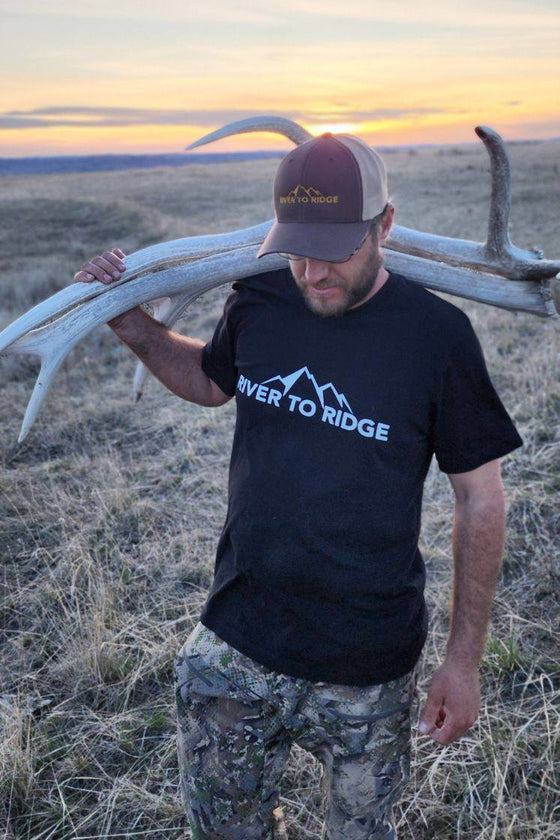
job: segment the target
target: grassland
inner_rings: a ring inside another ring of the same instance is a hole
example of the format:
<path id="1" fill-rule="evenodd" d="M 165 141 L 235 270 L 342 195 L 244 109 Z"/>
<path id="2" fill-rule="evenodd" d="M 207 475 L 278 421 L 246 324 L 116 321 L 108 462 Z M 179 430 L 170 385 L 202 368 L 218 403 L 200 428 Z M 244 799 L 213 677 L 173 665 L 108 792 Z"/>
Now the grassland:
<path id="1" fill-rule="evenodd" d="M 15 441 L 39 365 L 33 357 L 0 358 L 0 548 L 2 561 L 0 647 L 0 823 L 2 840 L 58 840 L 129 837 L 168 840 L 189 837 L 178 791 L 172 664 L 174 655 L 198 619 L 212 577 L 216 545 L 226 510 L 227 472 L 235 415 L 234 400 L 218 410 L 183 402 L 152 378 L 140 403 L 133 404 L 130 393 L 136 359 L 104 324 L 77 346 L 62 367 L 35 426 L 21 446 Z M 481 673 L 483 705 L 478 721 L 460 741 L 443 748 L 415 731 L 412 780 L 397 812 L 401 840 L 556 840 L 560 833 L 558 765 L 560 670 L 558 642 L 560 443 L 559 327 L 550 321 L 444 295 L 469 315 L 480 338 L 492 379 L 526 444 L 501 461 L 508 508 L 507 542 Z M 175 237 L 237 229 L 272 218 L 272 180 L 276 160 L 167 169 L 2 178 L 0 185 L 0 328 L 69 282 L 84 260 L 118 245 L 127 253 Z M 488 159 L 482 145 L 386 153 L 396 223 L 450 236 L 484 240 L 490 187 Z M 510 236 L 521 247 L 541 246 L 547 257 L 560 257 L 560 232 L 558 227 L 560 142 L 512 145 L 513 197 Z M 421 546 L 428 570 L 427 597 L 431 619 L 419 685 L 421 701 L 445 650 L 452 565 L 451 539 L 453 498 L 449 482 L 433 460 L 425 485 Z M 295 745 L 280 792 L 290 839 L 319 838 L 322 817 L 316 760 Z M 176 328 L 180 333 L 209 340 L 231 286 L 226 285 L 200 298 Z"/>

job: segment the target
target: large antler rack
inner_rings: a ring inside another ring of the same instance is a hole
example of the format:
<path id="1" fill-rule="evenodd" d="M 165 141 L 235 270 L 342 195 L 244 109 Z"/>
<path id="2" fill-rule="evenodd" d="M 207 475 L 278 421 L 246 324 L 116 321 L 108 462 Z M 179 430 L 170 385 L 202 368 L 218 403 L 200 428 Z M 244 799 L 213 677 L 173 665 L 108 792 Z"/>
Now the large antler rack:
<path id="1" fill-rule="evenodd" d="M 59 367 L 75 344 L 98 326 L 141 303 L 152 302 L 156 319 L 171 327 L 179 320 L 192 301 L 210 289 L 246 277 L 287 266 L 282 258 L 272 254 L 257 260 L 257 251 L 273 223 L 273 219 L 258 225 L 229 233 L 184 238 L 154 245 L 128 255 L 123 261 L 127 269 L 119 281 L 106 285 L 98 281 L 71 284 L 25 313 L 0 333 L 0 354 L 25 353 L 39 355 L 41 368 L 23 420 L 18 442 L 25 438 L 36 417 Z M 511 243 L 508 233 L 511 192 L 510 165 L 503 139 L 489 127 L 478 126 L 475 130 L 490 154 L 492 185 L 487 242 L 481 243 L 434 235 L 395 225 L 384 249 L 386 267 L 428 288 L 514 311 L 524 311 L 541 317 L 558 319 L 551 284 L 560 271 L 560 261 L 545 260 L 542 252 L 520 249 Z M 287 119 L 264 116 L 235 122 L 207 135 L 190 145 L 189 149 L 235 134 L 257 131 L 280 133 L 298 145 L 313 137 L 304 128 Z M 148 370 L 139 362 L 134 379 L 134 398 L 140 398 Z"/>

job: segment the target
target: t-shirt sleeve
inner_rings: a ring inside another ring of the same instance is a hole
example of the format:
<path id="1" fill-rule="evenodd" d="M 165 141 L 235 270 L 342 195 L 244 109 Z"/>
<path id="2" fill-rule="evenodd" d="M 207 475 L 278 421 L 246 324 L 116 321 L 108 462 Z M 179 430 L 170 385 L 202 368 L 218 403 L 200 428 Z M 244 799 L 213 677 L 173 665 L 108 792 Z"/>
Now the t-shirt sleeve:
<path id="1" fill-rule="evenodd" d="M 455 331 L 449 354 L 445 362 L 437 393 L 433 431 L 433 448 L 440 470 L 446 473 L 458 473 L 470 471 L 489 461 L 502 457 L 513 450 L 523 445 L 523 441 L 495 389 L 489 375 L 480 343 L 468 317 L 464 314 Z"/>
<path id="2" fill-rule="evenodd" d="M 238 375 L 236 363 L 236 303 L 238 296 L 238 291 L 233 291 L 226 300 L 222 314 L 217 324 L 212 339 L 203 347 L 201 365 L 202 369 L 218 386 L 221 390 L 229 396 L 234 396 Z"/>

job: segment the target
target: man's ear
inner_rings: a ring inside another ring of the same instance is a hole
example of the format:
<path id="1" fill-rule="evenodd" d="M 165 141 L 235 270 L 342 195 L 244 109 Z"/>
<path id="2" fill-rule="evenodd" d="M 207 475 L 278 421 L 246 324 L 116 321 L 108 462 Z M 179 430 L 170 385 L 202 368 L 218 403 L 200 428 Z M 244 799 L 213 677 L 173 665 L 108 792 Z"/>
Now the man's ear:
<path id="1" fill-rule="evenodd" d="M 395 211 L 395 207 L 390 203 L 389 204 L 387 210 L 380 225 L 379 230 L 379 245 L 383 245 L 387 239 L 389 235 L 392 225 Z"/>

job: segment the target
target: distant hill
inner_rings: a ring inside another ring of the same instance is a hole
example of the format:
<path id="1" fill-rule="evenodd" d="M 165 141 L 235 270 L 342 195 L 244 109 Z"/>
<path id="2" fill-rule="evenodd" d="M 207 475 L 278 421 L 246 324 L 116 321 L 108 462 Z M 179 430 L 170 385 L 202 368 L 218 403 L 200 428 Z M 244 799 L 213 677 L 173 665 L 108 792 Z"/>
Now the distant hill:
<path id="1" fill-rule="evenodd" d="M 163 154 L 119 154 L 51 156 L 12 158 L 0 157 L 0 175 L 48 174 L 82 172 L 91 172 L 107 170 L 121 170 L 133 168 L 150 168 L 162 166 L 172 167 L 196 164 L 231 162 L 271 158 L 281 158 L 285 156 L 286 151 L 255 151 L 253 152 L 214 153 L 191 155 L 175 153 Z"/>
<path id="2" fill-rule="evenodd" d="M 221 153 L 206 153 L 191 155 L 178 153 L 156 154 L 120 154 L 12 157 L 0 157 L 0 176 L 34 174 L 49 174 L 102 171 L 107 170 L 124 170 L 134 168 L 175 167 L 196 164 L 209 164 L 275 158 L 282 158 L 287 154 L 287 150 L 265 151 L 253 151 Z M 380 153 L 387 154 L 400 151 L 432 148 L 453 149 L 479 145 L 479 140 L 471 143 L 453 143 L 441 144 L 433 143 L 387 146 L 380 145 L 375 147 Z M 558 142 L 560 137 L 543 139 L 513 140 L 507 141 L 507 145 L 532 145 L 549 142 Z"/>

